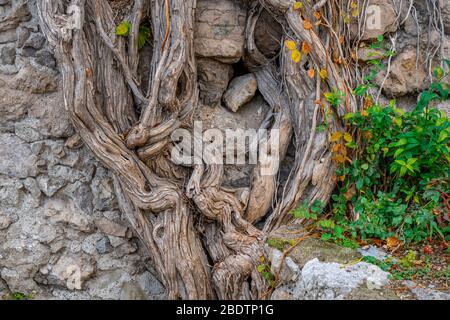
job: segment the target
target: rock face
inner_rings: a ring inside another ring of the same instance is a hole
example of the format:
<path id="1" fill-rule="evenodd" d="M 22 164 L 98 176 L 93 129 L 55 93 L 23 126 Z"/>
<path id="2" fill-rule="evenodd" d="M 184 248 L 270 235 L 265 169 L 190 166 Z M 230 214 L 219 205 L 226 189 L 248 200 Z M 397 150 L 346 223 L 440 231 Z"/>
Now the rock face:
<path id="1" fill-rule="evenodd" d="M 383 89 L 387 96 L 392 97 L 398 97 L 413 93 L 416 93 L 420 90 L 425 89 L 427 75 L 422 64 L 417 64 L 417 53 L 415 48 L 407 48 L 394 59 L 392 63 L 391 70 L 385 81 L 386 71 L 382 72 L 377 76 L 376 81 L 377 85 L 382 85 L 384 81 Z"/>
<path id="2" fill-rule="evenodd" d="M 389 32 L 393 32 L 397 30 L 397 19 L 396 10 L 394 6 L 392 1 L 388 0 L 369 0 L 366 15 L 366 24 L 364 29 L 359 31 L 362 40 L 376 39 L 380 35 L 382 35 Z M 351 24 L 351 31 L 353 36 L 356 37 L 358 36 L 358 26 L 355 24 Z"/>
<path id="3" fill-rule="evenodd" d="M 37 299 L 159 299 L 164 298 L 164 289 L 155 276 L 147 255 L 133 235 L 118 209 L 113 187 L 111 174 L 100 165 L 86 148 L 65 140 L 75 134 L 65 110 L 56 62 L 41 33 L 36 19 L 34 1 L 0 0 L 0 224 L 0 299 L 7 298 L 14 293 L 30 294 Z"/>
<path id="4" fill-rule="evenodd" d="M 197 3 L 195 32 L 196 36 L 195 41 L 195 51 L 197 55 L 201 57 L 212 58 L 227 63 L 237 63 L 243 55 L 244 51 L 244 35 L 246 19 L 246 11 L 243 2 L 238 0 L 199 0 Z"/>

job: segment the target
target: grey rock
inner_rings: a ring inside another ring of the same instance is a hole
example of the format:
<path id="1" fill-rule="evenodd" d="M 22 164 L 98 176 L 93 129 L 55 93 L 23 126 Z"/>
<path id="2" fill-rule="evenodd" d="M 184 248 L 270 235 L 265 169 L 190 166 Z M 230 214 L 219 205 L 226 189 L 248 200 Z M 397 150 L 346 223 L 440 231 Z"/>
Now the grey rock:
<path id="1" fill-rule="evenodd" d="M 277 249 L 271 248 L 266 244 L 265 249 L 266 253 L 271 264 L 271 270 L 272 274 L 279 274 L 280 279 L 281 283 L 288 283 L 296 281 L 301 271 L 297 264 L 288 256 L 284 257 L 283 253 Z"/>
<path id="2" fill-rule="evenodd" d="M 431 289 L 432 288 L 422 288 L 412 281 L 404 281 L 404 283 L 416 297 L 419 300 L 450 300 L 450 292 L 443 292 Z"/>
<path id="3" fill-rule="evenodd" d="M 40 189 L 47 197 L 51 197 L 55 195 L 58 191 L 66 185 L 67 185 L 67 181 L 63 178 L 53 178 L 46 175 L 41 175 L 37 177 L 37 179 L 38 185 Z"/>
<path id="4" fill-rule="evenodd" d="M 37 157 L 31 153 L 30 146 L 13 134 L 4 133 L 6 134 L 0 134 L 0 153 L 2 156 L 2 161 L 0 161 L 0 174 L 3 174 L 13 178 L 26 178 L 29 176 L 35 176 L 37 171 L 37 165 L 36 167 Z"/>
<path id="5" fill-rule="evenodd" d="M 13 221 L 10 217 L 2 215 L 0 215 L 0 230 L 4 230 L 8 228 L 13 222 Z"/>
<path id="6" fill-rule="evenodd" d="M 92 226 L 90 221 L 88 217 L 84 215 L 82 211 L 77 210 L 73 202 L 69 201 L 65 201 L 58 199 L 52 199 L 46 203 L 45 208 L 45 216 L 49 218 L 50 221 L 55 224 L 66 224 L 75 229 L 81 231 L 88 232 L 92 230 Z"/>
<path id="7" fill-rule="evenodd" d="M 55 92 L 58 88 L 58 84 L 59 82 L 56 71 L 51 72 L 45 71 L 40 70 L 34 67 L 30 64 L 26 64 L 21 68 L 19 72 L 12 80 L 9 84 L 10 88 L 32 93 L 44 93 Z"/>
<path id="8" fill-rule="evenodd" d="M 44 50 L 37 52 L 35 55 L 35 61 L 39 64 L 47 67 L 52 69 L 56 69 L 56 61 L 53 54 L 50 52 L 46 50 Z"/>
<path id="9" fill-rule="evenodd" d="M 338 300 L 343 299 L 353 291 L 362 286 L 366 287 L 370 290 L 377 290 L 381 289 L 389 283 L 389 274 L 378 267 L 367 263 L 361 262 L 348 266 L 343 266 L 337 263 L 322 263 L 317 259 L 313 259 L 305 264 L 302 270 L 300 278 L 293 292 L 295 299 L 330 300 Z"/>
<path id="10" fill-rule="evenodd" d="M 257 88 L 257 84 L 256 77 L 252 74 L 248 74 L 233 79 L 224 95 L 223 99 L 225 104 L 231 111 L 236 112 L 244 105 L 252 100 L 255 95 Z"/>
<path id="11" fill-rule="evenodd" d="M 105 218 L 101 218 L 97 220 L 96 219 L 95 224 L 100 231 L 108 235 L 110 235 L 123 238 L 130 238 L 131 235 L 128 229 L 128 227 L 114 222 Z"/>
<path id="12" fill-rule="evenodd" d="M 197 60 L 198 76 L 200 94 L 200 98 L 203 103 L 208 106 L 216 106 L 220 105 L 223 95 L 227 88 L 233 73 L 233 69 L 231 65 L 227 64 L 212 59 L 200 58 Z"/>
<path id="13" fill-rule="evenodd" d="M 44 36 L 42 34 L 38 33 L 34 33 L 25 41 L 23 46 L 26 48 L 32 48 L 38 50 L 42 48 L 46 41 Z"/>
<path id="14" fill-rule="evenodd" d="M 103 254 L 110 253 L 113 249 L 109 240 L 107 237 L 102 237 L 101 239 L 96 242 L 96 249 L 99 254 Z"/>
<path id="15" fill-rule="evenodd" d="M 0 44 L 6 43 L 15 42 L 17 37 L 15 30 L 11 30 L 13 29 L 9 30 L 8 30 L 0 32 Z"/>
<path id="16" fill-rule="evenodd" d="M 16 56 L 16 51 L 15 47 L 11 45 L 7 45 L 2 48 L 0 52 L 0 61 L 2 64 L 11 65 L 15 64 Z"/>

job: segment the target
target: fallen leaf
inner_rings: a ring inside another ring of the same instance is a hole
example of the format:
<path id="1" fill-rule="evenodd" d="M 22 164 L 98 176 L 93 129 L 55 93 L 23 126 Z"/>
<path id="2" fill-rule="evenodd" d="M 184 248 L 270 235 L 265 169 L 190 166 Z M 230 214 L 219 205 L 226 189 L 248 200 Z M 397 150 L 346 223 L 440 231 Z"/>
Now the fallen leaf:
<path id="1" fill-rule="evenodd" d="M 321 19 L 321 13 L 317 11 L 316 10 L 313 14 L 316 19 L 319 20 Z"/>
<path id="2" fill-rule="evenodd" d="M 424 246 L 423 249 L 424 254 L 428 254 L 427 255 L 434 253 L 433 252 L 432 248 L 428 246 Z"/>
<path id="3" fill-rule="evenodd" d="M 307 71 L 308 75 L 311 79 L 315 77 L 315 70 L 313 69 L 311 69 Z"/>
<path id="4" fill-rule="evenodd" d="M 302 7 L 302 3 L 300 2 L 295 2 L 293 6 L 294 10 L 300 10 Z"/>
<path id="5" fill-rule="evenodd" d="M 391 249 L 398 247 L 400 244 L 401 246 L 401 241 L 396 237 L 388 237 L 386 241 L 387 246 L 390 250 Z"/>

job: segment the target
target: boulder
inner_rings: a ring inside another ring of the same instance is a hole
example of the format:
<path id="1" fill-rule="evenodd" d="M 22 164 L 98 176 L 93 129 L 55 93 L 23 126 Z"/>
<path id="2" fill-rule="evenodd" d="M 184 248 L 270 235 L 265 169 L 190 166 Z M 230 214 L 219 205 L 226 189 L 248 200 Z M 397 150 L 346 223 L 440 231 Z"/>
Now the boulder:
<path id="1" fill-rule="evenodd" d="M 223 100 L 228 109 L 234 112 L 238 111 L 240 107 L 251 101 L 255 95 L 257 88 L 257 82 L 256 77 L 252 74 L 247 74 L 233 79 L 229 85 L 228 89 L 224 95 Z"/>

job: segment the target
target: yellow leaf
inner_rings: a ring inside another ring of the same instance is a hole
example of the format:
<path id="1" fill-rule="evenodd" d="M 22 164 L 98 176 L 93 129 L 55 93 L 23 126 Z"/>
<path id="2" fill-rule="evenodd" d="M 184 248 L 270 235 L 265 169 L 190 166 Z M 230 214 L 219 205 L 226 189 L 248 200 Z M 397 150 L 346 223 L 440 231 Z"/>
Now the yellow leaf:
<path id="1" fill-rule="evenodd" d="M 313 26 L 309 20 L 307 19 L 305 19 L 304 24 L 305 31 L 306 30 L 311 30 Z"/>
<path id="2" fill-rule="evenodd" d="M 323 69 L 321 69 L 319 73 L 320 78 L 323 80 L 327 79 L 328 78 L 328 74 L 327 70 Z"/>
<path id="3" fill-rule="evenodd" d="M 349 133 L 345 133 L 344 138 L 345 141 L 347 142 L 351 142 L 352 140 L 352 135 Z"/>
<path id="4" fill-rule="evenodd" d="M 358 4 L 356 2 L 352 1 L 351 4 L 351 8 L 354 9 L 358 8 Z"/>
<path id="5" fill-rule="evenodd" d="M 311 50 L 309 44 L 307 42 L 303 42 L 302 45 L 302 53 L 306 55 L 308 55 L 309 54 Z"/>
<path id="6" fill-rule="evenodd" d="M 302 7 L 302 3 L 300 2 L 295 2 L 293 6 L 294 10 L 300 10 Z"/>
<path id="7" fill-rule="evenodd" d="M 300 51 L 296 50 L 298 49 L 293 49 L 295 50 L 292 50 L 291 57 L 292 59 L 295 63 L 299 63 L 301 59 L 301 55 Z"/>
<path id="8" fill-rule="evenodd" d="M 343 136 L 343 133 L 341 132 L 336 132 L 332 134 L 330 140 L 330 142 L 336 142 L 340 140 Z"/>
<path id="9" fill-rule="evenodd" d="M 315 70 L 314 69 L 310 69 L 309 71 L 308 69 L 308 75 L 311 79 L 314 78 L 315 74 Z"/>
<path id="10" fill-rule="evenodd" d="M 359 10 L 358 9 L 354 9 L 353 11 L 352 9 L 352 17 L 356 17 L 354 18 L 358 17 L 359 13 Z"/>
<path id="11" fill-rule="evenodd" d="M 313 14 L 316 19 L 319 20 L 321 19 L 321 15 L 320 12 L 316 11 L 315 10 L 314 14 Z"/>
<path id="12" fill-rule="evenodd" d="M 362 116 L 365 117 L 369 116 L 369 114 L 367 110 L 363 110 L 361 113 Z"/>
<path id="13" fill-rule="evenodd" d="M 290 50 L 292 50 L 296 49 L 296 43 L 294 41 L 290 40 L 286 40 L 285 42 L 285 46 Z"/>
<path id="14" fill-rule="evenodd" d="M 345 163 L 346 159 L 345 156 L 341 155 L 337 155 L 333 157 L 334 162 L 338 163 L 339 164 Z"/>

